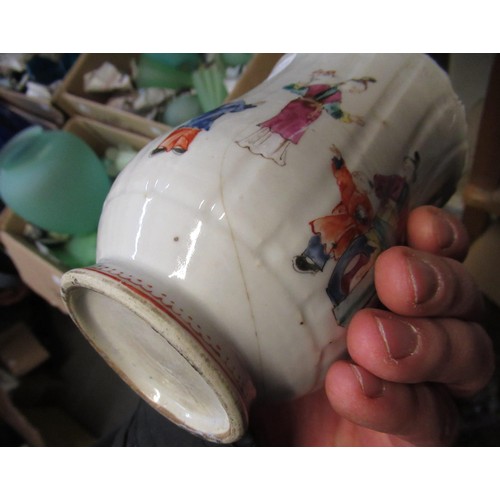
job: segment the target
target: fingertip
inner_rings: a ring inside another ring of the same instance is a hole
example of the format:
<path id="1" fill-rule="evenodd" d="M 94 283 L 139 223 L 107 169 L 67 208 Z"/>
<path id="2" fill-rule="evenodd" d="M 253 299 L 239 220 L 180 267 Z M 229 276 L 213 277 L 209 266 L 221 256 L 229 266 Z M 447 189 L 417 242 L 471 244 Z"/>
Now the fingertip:
<path id="1" fill-rule="evenodd" d="M 375 264 L 375 272 L 374 279 L 378 297 L 382 304 L 394 313 L 405 316 L 432 317 L 451 317 L 476 320 L 481 317 L 484 309 L 482 296 L 474 280 L 461 263 L 452 258 L 448 258 L 406 247 L 391 247 L 380 255 Z"/>
<path id="2" fill-rule="evenodd" d="M 354 412 L 359 413 L 360 409 L 363 408 L 367 401 L 374 400 L 383 396 L 385 389 L 385 385 L 384 381 L 374 375 L 364 368 L 349 361 L 338 361 L 331 366 L 327 374 L 325 381 L 325 388 L 328 399 L 335 410 L 344 415 Z"/>
<path id="3" fill-rule="evenodd" d="M 354 362 L 370 369 L 378 365 L 381 359 L 385 361 L 386 353 L 382 344 L 380 335 L 377 330 L 376 317 L 378 310 L 367 308 L 359 311 L 354 315 L 348 327 L 346 338 L 347 347 L 350 357 Z"/>
<path id="4" fill-rule="evenodd" d="M 402 401 L 399 393 L 401 389 L 405 390 L 403 386 L 399 387 L 393 383 L 384 381 L 362 367 L 348 361 L 338 361 L 328 371 L 325 383 L 325 391 L 331 406 L 338 415 L 355 424 L 379 432 L 387 432 L 392 433 L 400 428 L 400 414 L 393 411 L 401 402 L 404 409 L 408 406 L 406 402 Z M 403 416 L 403 421 L 409 420 Z"/>
<path id="5" fill-rule="evenodd" d="M 352 406 L 354 401 L 360 397 L 361 391 L 360 385 L 352 368 L 352 363 L 342 360 L 334 363 L 329 369 L 326 375 L 324 387 L 328 399 L 333 409 L 341 415 L 345 415 L 346 411 L 346 405 Z"/>
<path id="6" fill-rule="evenodd" d="M 469 238 L 466 229 L 458 218 L 445 210 L 432 206 L 422 206 L 413 210 L 409 215 L 407 222 L 407 239 L 409 246 L 415 249 L 425 251 L 434 254 L 452 258 L 456 260 L 463 261 L 467 255 L 469 244 Z"/>
<path id="7" fill-rule="evenodd" d="M 409 277 L 407 261 L 410 249 L 406 247 L 395 246 L 388 249 L 381 254 L 375 262 L 374 279 L 378 297 L 381 302 L 390 310 L 400 314 L 410 314 L 414 309 L 414 295 L 411 281 Z"/>

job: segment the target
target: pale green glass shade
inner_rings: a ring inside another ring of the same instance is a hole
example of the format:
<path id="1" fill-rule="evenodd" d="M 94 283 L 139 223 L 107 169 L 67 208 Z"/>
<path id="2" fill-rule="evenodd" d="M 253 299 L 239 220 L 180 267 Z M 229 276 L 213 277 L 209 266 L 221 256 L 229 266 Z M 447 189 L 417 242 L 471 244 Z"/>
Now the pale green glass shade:
<path id="1" fill-rule="evenodd" d="M 190 71 L 185 71 L 172 66 L 159 54 L 141 54 L 138 62 L 136 83 L 139 88 L 144 88 L 153 87 L 179 89 L 184 88 L 190 88 L 192 85 L 192 79 Z"/>
<path id="2" fill-rule="evenodd" d="M 248 63 L 252 57 L 252 54 L 248 53 L 222 53 L 221 58 L 223 62 L 226 66 L 238 66 L 243 65 Z"/>
<path id="3" fill-rule="evenodd" d="M 0 196 L 6 205 L 30 223 L 49 231 L 68 234 L 88 234 L 96 231 L 103 204 L 111 185 L 102 162 L 90 147 L 80 138 L 66 131 L 44 131 L 41 127 L 35 126 L 27 129 L 18 134 L 0 150 Z"/>
<path id="4" fill-rule="evenodd" d="M 196 95 L 186 93 L 172 99 L 167 106 L 163 115 L 162 120 L 165 123 L 173 127 L 176 127 L 193 118 L 199 115 L 203 112 L 199 99 Z"/>
<path id="5" fill-rule="evenodd" d="M 203 112 L 207 112 L 218 107 L 223 103 L 228 94 L 224 82 L 224 72 L 215 64 L 208 67 L 201 67 L 194 72 L 193 73 L 193 84 L 199 98 Z"/>
<path id="6" fill-rule="evenodd" d="M 66 244 L 61 247 L 50 248 L 50 253 L 69 268 L 82 267 L 90 266 L 95 264 L 96 260 L 97 232 L 86 235 L 72 237 Z"/>

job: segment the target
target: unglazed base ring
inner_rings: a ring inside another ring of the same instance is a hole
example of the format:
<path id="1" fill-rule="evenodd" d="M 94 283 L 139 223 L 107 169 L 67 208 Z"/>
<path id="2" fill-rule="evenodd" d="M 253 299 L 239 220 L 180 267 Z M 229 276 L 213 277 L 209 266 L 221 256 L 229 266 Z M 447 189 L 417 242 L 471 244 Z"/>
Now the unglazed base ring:
<path id="1" fill-rule="evenodd" d="M 62 293 L 73 320 L 94 348 L 130 387 L 158 411 L 173 422 L 191 432 L 213 442 L 228 443 L 236 441 L 245 433 L 248 423 L 248 409 L 254 394 L 253 386 L 246 375 L 218 345 L 211 345 L 192 318 L 177 310 L 174 303 L 165 294 L 154 290 L 139 279 L 112 266 L 96 266 L 89 268 L 72 270 L 63 276 Z"/>

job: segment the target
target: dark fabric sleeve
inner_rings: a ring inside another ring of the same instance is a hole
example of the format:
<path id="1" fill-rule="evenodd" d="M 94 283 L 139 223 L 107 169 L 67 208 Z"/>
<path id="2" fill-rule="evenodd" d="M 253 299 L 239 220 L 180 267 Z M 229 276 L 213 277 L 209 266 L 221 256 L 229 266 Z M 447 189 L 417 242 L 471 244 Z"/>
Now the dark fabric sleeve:
<path id="1" fill-rule="evenodd" d="M 141 399 L 138 405 L 130 420 L 110 435 L 105 437 L 96 444 L 100 447 L 194 447 L 229 446 L 227 445 L 221 445 L 207 441 L 188 432 L 174 424 L 164 417 L 149 405 Z M 253 446 L 254 442 L 250 435 L 245 435 L 242 439 L 230 446 Z"/>

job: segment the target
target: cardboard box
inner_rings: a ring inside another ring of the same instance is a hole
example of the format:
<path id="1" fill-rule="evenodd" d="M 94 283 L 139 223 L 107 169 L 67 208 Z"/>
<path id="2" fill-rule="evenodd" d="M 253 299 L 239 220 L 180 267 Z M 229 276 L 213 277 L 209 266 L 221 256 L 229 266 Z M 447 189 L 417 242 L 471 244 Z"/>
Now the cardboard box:
<path id="1" fill-rule="evenodd" d="M 15 265 L 22 280 L 27 285 L 36 293 L 44 298 L 48 303 L 62 311 L 64 314 L 68 312 L 60 296 L 60 280 L 62 275 L 67 269 L 63 266 L 51 260 L 46 256 L 42 255 L 37 249 L 35 245 L 28 240 L 23 236 L 24 228 L 27 222 L 6 208 L 3 223 L 0 232 L 0 237 L 7 253 Z"/>
<path id="2" fill-rule="evenodd" d="M 47 103 L 47 101 L 30 97 L 20 92 L 0 87 L 0 99 L 1 99 L 29 114 L 42 119 L 60 128 L 65 123 L 65 115 L 51 103 Z"/>
<path id="3" fill-rule="evenodd" d="M 43 345 L 38 340 L 27 326 L 23 322 L 18 322 L 8 329 L 0 332 L 0 361 L 9 371 L 13 375 L 17 377 L 25 375 L 49 359 L 50 355 Z"/>
<path id="4" fill-rule="evenodd" d="M 106 61 L 111 62 L 119 71 L 130 73 L 131 61 L 137 61 L 140 54 L 81 54 L 54 95 L 54 103 L 71 116 L 83 116 L 146 136 L 152 139 L 172 130 L 168 125 L 127 112 L 109 107 L 105 103 L 111 94 L 96 94 L 90 95 L 83 90 L 83 78 L 85 74 L 100 67 Z M 251 89 L 261 82 L 267 77 L 282 54 L 267 53 L 265 54 L 256 54 L 248 64 L 239 80 L 227 99 L 234 99 Z"/>
<path id="5" fill-rule="evenodd" d="M 72 117 L 79 115 L 148 137 L 152 139 L 170 131 L 172 127 L 157 121 L 150 120 L 135 114 L 110 107 L 105 104 L 109 97 L 109 93 L 99 94 L 97 93 L 90 95 L 84 91 L 83 80 L 85 74 L 98 68 L 106 61 L 111 63 L 120 71 L 130 74 L 132 61 L 138 59 L 139 54 L 123 54 L 82 54 L 69 71 L 54 96 L 54 103 Z"/>
<path id="6" fill-rule="evenodd" d="M 42 126 L 45 130 L 53 130 L 62 128 L 61 127 L 59 119 L 57 123 L 39 115 L 32 113 L 10 103 L 1 98 L 0 99 L 0 105 L 5 109 L 15 114 L 22 119 L 26 120 L 29 125 L 38 125 Z"/>
<path id="7" fill-rule="evenodd" d="M 63 312 L 67 313 L 66 307 L 60 296 L 60 280 L 62 276 L 68 269 L 61 264 L 47 256 L 40 253 L 34 244 L 24 237 L 25 221 L 9 209 L 5 209 L 0 218 L 0 238 L 9 256 L 14 263 L 22 280 L 36 293 L 43 297 L 46 301 Z M 87 142 L 99 156 L 103 155 L 107 147 L 114 146 L 128 145 L 138 150 L 149 142 L 148 138 L 81 117 L 69 119 L 64 129 L 78 136 Z"/>
<path id="8" fill-rule="evenodd" d="M 95 151 L 98 156 L 102 156 L 107 148 L 113 146 L 117 147 L 125 145 L 130 146 L 138 151 L 150 142 L 151 138 L 125 130 L 114 127 L 105 123 L 82 117 L 77 116 L 70 119 L 63 128 L 63 130 L 73 133 L 84 140 Z"/>

